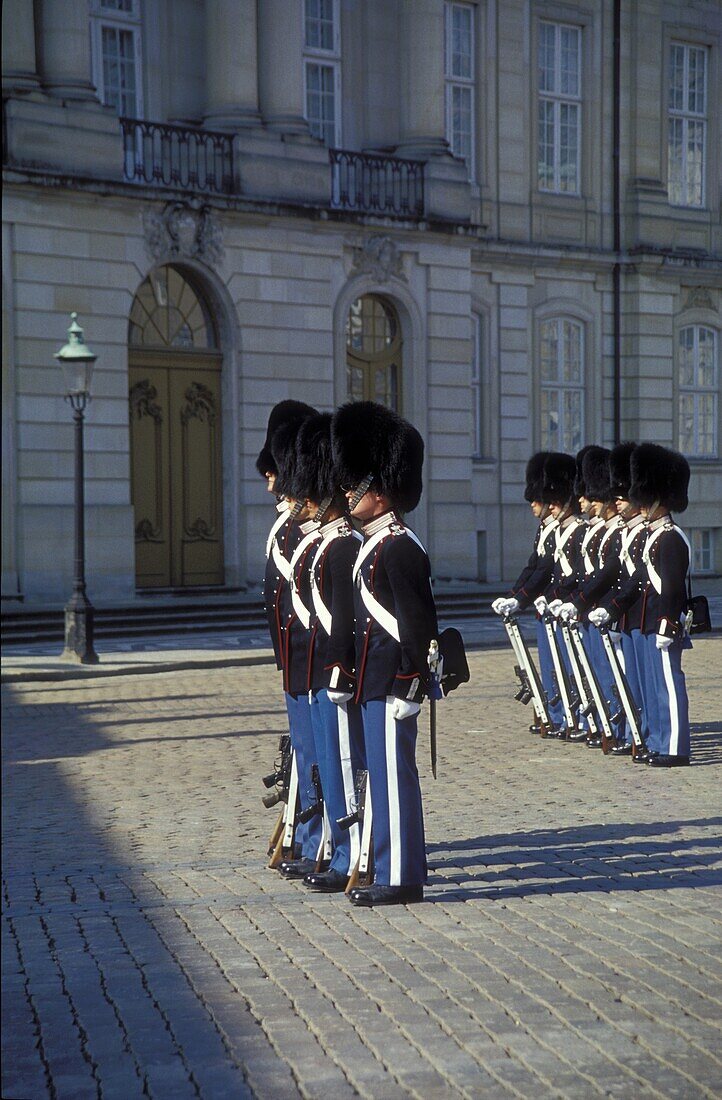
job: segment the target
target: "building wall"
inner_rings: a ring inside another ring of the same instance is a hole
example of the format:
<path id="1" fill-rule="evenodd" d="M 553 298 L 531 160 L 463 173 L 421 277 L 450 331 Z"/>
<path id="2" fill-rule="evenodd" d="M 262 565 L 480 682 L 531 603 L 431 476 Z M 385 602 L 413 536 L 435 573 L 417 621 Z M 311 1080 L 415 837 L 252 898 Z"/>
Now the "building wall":
<path id="1" fill-rule="evenodd" d="M 267 496 L 254 467 L 271 404 L 291 396 L 330 410 L 346 398 L 345 321 L 350 303 L 362 293 L 382 293 L 395 304 L 403 332 L 403 410 L 426 439 L 425 495 L 412 521 L 427 542 L 437 577 L 511 580 L 526 556 L 534 525 L 522 497 L 525 461 L 540 444 L 539 326 L 550 316 L 571 316 L 585 328 L 585 441 L 614 442 L 611 157 L 612 1 L 482 0 L 474 5 L 477 129 L 475 182 L 449 155 L 427 156 L 427 219 L 419 223 L 329 211 L 326 151 L 307 134 L 279 132 L 259 119 L 234 131 L 241 172 L 241 198 L 178 193 L 122 183 L 122 155 L 113 113 L 89 97 L 83 103 L 48 92 L 38 63 L 27 87 L 19 88 L 17 57 L 33 58 L 27 21 L 8 22 L 7 78 L 9 147 L 3 219 L 4 297 L 3 376 L 3 595 L 57 601 L 67 594 L 72 564 L 72 422 L 53 355 L 62 342 L 70 311 L 76 310 L 98 359 L 86 432 L 88 574 L 94 599 L 129 598 L 134 592 L 133 515 L 129 484 L 128 315 L 135 292 L 155 265 L 180 261 L 200 279 L 220 328 L 223 356 L 226 584 L 254 583 L 260 575 L 269 510 Z M 722 233 L 720 225 L 719 5 L 713 0 L 684 4 L 642 1 L 622 6 L 622 172 L 623 225 L 621 437 L 677 444 L 677 340 L 685 324 L 709 324 L 722 336 Z M 397 64 L 400 41 L 412 60 L 428 45 L 418 27 L 437 35 L 443 3 L 346 3 L 340 4 L 344 146 L 395 150 L 409 125 L 408 72 Z M 203 42 L 213 12 L 232 16 L 229 34 L 250 27 L 245 0 L 183 0 L 179 4 L 157 1 L 143 6 L 142 43 L 146 116 L 201 125 L 207 108 Z M 545 195 L 536 189 L 535 51 L 541 18 L 583 27 L 582 196 Z M 671 208 L 666 195 L 666 58 L 672 37 L 708 45 L 708 193 L 702 210 Z M 716 530 L 718 571 L 722 554 L 722 466 L 717 458 L 694 461 L 687 526 Z M 184 202 L 191 217 L 213 219 L 215 246 L 162 249 L 150 229 L 175 200 Z M 482 453 L 473 456 L 472 314 L 482 318 Z M 438 84 L 429 93 L 428 116 L 438 127 Z M 372 245 L 386 237 L 390 260 L 381 263 Z M 276 0 L 281 7 L 301 15 L 297 0 Z M 34 52 L 47 65 L 51 49 Z"/>

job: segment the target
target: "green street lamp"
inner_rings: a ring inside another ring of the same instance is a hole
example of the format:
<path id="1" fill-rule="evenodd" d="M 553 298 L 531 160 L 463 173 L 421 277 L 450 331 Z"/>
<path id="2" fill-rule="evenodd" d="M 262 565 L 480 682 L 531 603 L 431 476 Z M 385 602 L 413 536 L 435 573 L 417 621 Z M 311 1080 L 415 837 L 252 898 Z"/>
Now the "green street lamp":
<path id="1" fill-rule="evenodd" d="M 67 342 L 54 356 L 62 365 L 65 381 L 65 400 L 72 404 L 75 429 L 75 490 L 74 499 L 75 545 L 73 592 L 65 608 L 65 643 L 62 659 L 81 664 L 96 664 L 99 660 L 93 645 L 94 610 L 86 593 L 85 568 L 84 501 L 84 458 L 83 439 L 84 411 L 90 398 L 90 384 L 96 356 L 85 343 L 83 331 L 77 322 L 77 313 L 72 313 Z"/>

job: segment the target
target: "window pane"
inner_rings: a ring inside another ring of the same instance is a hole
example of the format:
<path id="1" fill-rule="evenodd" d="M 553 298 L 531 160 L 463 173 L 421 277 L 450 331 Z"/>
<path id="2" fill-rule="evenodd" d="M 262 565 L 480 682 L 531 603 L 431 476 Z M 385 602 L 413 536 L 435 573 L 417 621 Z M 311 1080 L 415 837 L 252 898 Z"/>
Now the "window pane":
<path id="1" fill-rule="evenodd" d="M 668 194 L 670 202 L 679 205 L 683 203 L 685 198 L 684 187 L 684 156 L 683 135 L 684 119 L 670 118 L 668 129 Z"/>
<path id="2" fill-rule="evenodd" d="M 453 6 L 451 10 L 451 76 L 471 79 L 473 71 L 472 50 L 472 14 L 470 8 L 457 6 Z"/>
<path id="3" fill-rule="evenodd" d="M 451 144 L 454 155 L 460 157 L 470 164 L 472 149 L 472 89 L 468 86 L 459 86 L 451 85 L 451 101 Z"/>
<path id="4" fill-rule="evenodd" d="M 579 107 L 575 104 L 560 103 L 560 139 L 559 162 L 559 190 L 567 192 L 576 192 L 578 188 L 577 171 L 578 129 Z"/>
<path id="5" fill-rule="evenodd" d="M 563 321 L 563 381 L 570 383 L 581 383 L 582 379 L 581 372 L 581 331 L 580 326 L 571 322 Z"/>
<path id="6" fill-rule="evenodd" d="M 670 110 L 683 110 L 684 104 L 684 47 L 678 44 L 672 44 L 670 54 L 670 72 L 669 105 Z"/>
<path id="7" fill-rule="evenodd" d="M 694 395 L 686 393 L 682 393 L 679 399 L 679 448 L 682 453 L 687 454 L 694 454 Z"/>
<path id="8" fill-rule="evenodd" d="M 705 78 L 706 50 L 697 48 L 688 48 L 689 59 L 688 63 L 687 108 L 691 113 L 704 114 L 705 110 Z"/>
<path id="9" fill-rule="evenodd" d="M 305 43 L 307 47 L 318 49 L 334 50 L 333 0 L 305 0 Z"/>
<path id="10" fill-rule="evenodd" d="M 565 390 L 563 394 L 563 405 L 564 425 L 562 449 L 569 453 L 577 453 L 581 447 L 582 439 L 582 392 L 578 390 Z"/>
<path id="11" fill-rule="evenodd" d="M 333 66 L 313 63 L 306 63 L 306 115 L 312 134 L 331 146 L 335 145 L 335 75 Z"/>
<path id="12" fill-rule="evenodd" d="M 560 76 L 560 92 L 564 94 L 579 95 L 579 53 L 580 31 L 575 28 L 561 27 L 561 42 L 560 59 L 561 63 Z"/>
<path id="13" fill-rule="evenodd" d="M 114 108 L 119 114 L 136 118 L 137 108 L 134 35 L 132 31 L 102 25 L 101 34 L 104 98 L 105 104 Z"/>
<path id="14" fill-rule="evenodd" d="M 699 455 L 710 456 L 714 453 L 714 411 L 715 395 L 706 393 L 696 395 L 697 413 L 697 435 L 695 453 Z"/>
<path id="15" fill-rule="evenodd" d="M 701 326 L 698 331 L 698 359 L 696 384 L 701 387 L 711 388 L 716 385 L 717 366 L 716 361 L 716 346 L 715 331 Z"/>
<path id="16" fill-rule="evenodd" d="M 133 0 L 101 0 L 101 7 L 104 9 L 124 12 L 129 13 L 133 13 Z"/>
<path id="17" fill-rule="evenodd" d="M 541 382 L 553 382 L 558 380 L 558 328 L 555 320 L 542 323 L 540 332 L 541 354 Z"/>
<path id="18" fill-rule="evenodd" d="M 553 102 L 541 99 L 538 106 L 538 180 L 540 188 L 550 190 L 554 189 L 554 106 Z"/>
<path id="19" fill-rule="evenodd" d="M 560 450 L 559 424 L 559 391 L 543 389 L 541 393 L 541 449 Z"/>
<path id="20" fill-rule="evenodd" d="M 695 376 L 694 353 L 694 333 L 695 331 L 693 327 L 687 327 L 680 331 L 678 340 L 679 352 L 679 384 L 683 387 L 689 387 L 694 385 Z"/>
<path id="21" fill-rule="evenodd" d="M 686 205 L 701 206 L 703 202 L 704 152 L 706 123 L 685 118 L 684 123 L 687 129 L 686 154 Z"/>
<path id="22" fill-rule="evenodd" d="M 553 92 L 555 88 L 554 76 L 555 34 L 555 25 L 541 22 L 539 28 L 538 64 L 539 74 L 539 91 Z"/>

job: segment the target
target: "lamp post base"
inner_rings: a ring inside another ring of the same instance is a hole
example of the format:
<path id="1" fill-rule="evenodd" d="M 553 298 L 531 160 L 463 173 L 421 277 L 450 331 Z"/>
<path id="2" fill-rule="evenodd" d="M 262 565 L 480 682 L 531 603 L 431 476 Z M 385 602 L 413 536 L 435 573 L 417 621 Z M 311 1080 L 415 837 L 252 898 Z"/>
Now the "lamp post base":
<path id="1" fill-rule="evenodd" d="M 85 596 L 75 592 L 64 609 L 65 619 L 65 644 L 61 659 L 76 664 L 99 664 L 99 658 L 94 649 L 93 641 L 94 629 L 94 609 Z"/>

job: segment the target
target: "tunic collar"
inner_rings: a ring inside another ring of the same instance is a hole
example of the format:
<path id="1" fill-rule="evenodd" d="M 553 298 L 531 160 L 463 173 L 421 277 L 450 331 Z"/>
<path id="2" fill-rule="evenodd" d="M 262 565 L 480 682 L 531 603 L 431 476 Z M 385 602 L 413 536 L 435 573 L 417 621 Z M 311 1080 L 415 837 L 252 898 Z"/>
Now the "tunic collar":
<path id="1" fill-rule="evenodd" d="M 365 538 L 371 537 L 380 531 L 394 524 L 399 524 L 400 521 L 394 511 L 391 510 L 379 516 L 374 518 L 363 526 L 363 533 Z"/>

